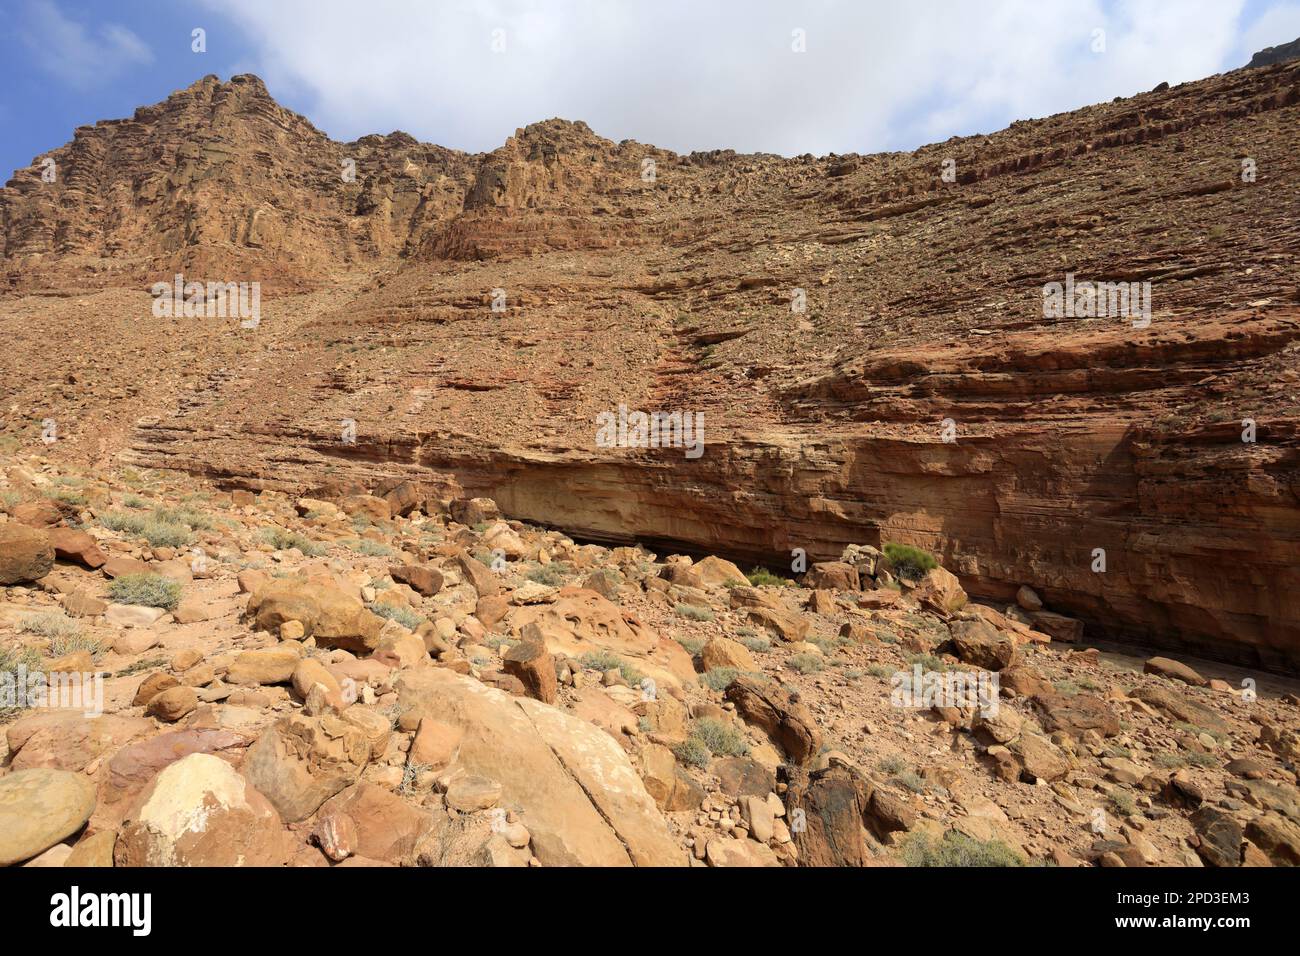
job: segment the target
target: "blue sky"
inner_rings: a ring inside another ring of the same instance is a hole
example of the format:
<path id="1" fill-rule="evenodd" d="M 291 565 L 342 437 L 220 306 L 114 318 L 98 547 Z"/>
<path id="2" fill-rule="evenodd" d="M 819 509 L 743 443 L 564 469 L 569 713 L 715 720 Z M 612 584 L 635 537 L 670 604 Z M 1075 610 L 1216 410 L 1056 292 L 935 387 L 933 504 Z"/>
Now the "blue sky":
<path id="1" fill-rule="evenodd" d="M 402 129 L 424 140 L 471 151 L 493 149 L 522 125 L 553 116 L 586 120 L 596 132 L 684 151 L 724 147 L 792 154 L 906 149 L 1149 89 L 1162 80 L 1178 83 L 1244 65 L 1254 50 L 1300 37 L 1300 0 L 776 0 L 532 0 L 120 0 L 0 0 L 0 176 L 69 141 L 76 126 L 128 115 L 207 74 L 258 73 L 276 98 L 338 140 Z M 191 31 L 206 30 L 206 53 L 192 52 Z"/>

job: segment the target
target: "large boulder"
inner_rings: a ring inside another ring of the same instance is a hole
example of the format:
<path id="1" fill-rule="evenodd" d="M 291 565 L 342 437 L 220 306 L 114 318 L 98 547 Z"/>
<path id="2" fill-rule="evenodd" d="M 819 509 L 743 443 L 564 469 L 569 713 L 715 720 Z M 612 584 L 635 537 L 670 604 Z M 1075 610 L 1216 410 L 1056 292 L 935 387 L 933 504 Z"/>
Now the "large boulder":
<path id="1" fill-rule="evenodd" d="M 29 769 L 14 772 L 0 778 L 0 866 L 7 866 L 33 858 L 79 831 L 89 818 L 95 806 L 95 790 L 86 776 L 66 771 L 50 769 Z"/>
<path id="2" fill-rule="evenodd" d="M 341 648 L 359 654 L 369 653 L 377 647 L 384 620 L 371 612 L 357 599 L 337 587 L 296 578 L 285 578 L 268 581 L 252 593 L 246 610 L 259 628 L 276 634 L 284 622 L 297 621 L 303 625 L 305 637 L 314 637 L 318 646 Z"/>
<path id="3" fill-rule="evenodd" d="M 373 743 L 364 728 L 345 711 L 342 716 L 327 714 L 317 717 L 295 714 L 284 717 L 266 729 L 248 751 L 241 768 L 248 780 L 262 792 L 286 822 L 297 822 L 311 815 L 328 799 L 357 781 L 373 754 Z"/>
<path id="4" fill-rule="evenodd" d="M 523 824 L 531 834 L 534 853 L 543 865 L 650 866 L 683 865 L 686 859 L 622 748 L 605 732 L 553 707 L 528 698 L 517 698 L 447 669 L 430 668 L 405 672 L 396 681 L 400 709 L 457 728 L 462 732 L 454 763 L 445 773 L 475 776 L 494 781 L 501 787 L 500 806 L 516 807 Z"/>
<path id="5" fill-rule="evenodd" d="M 992 671 L 998 671 L 1013 664 L 1017 657 L 1017 644 L 1008 636 L 1001 633 L 981 618 L 955 620 L 950 626 L 953 647 L 957 657 L 964 662 Z"/>
<path id="6" fill-rule="evenodd" d="M 117 866 L 280 866 L 288 861 L 292 844 L 273 806 L 227 762 L 211 754 L 193 753 L 167 766 L 141 794 L 128 813 L 114 851 Z"/>
<path id="7" fill-rule="evenodd" d="M 57 559 L 76 562 L 92 570 L 102 567 L 109 559 L 91 536 L 87 532 L 65 527 L 57 527 L 49 531 L 50 541 Z"/>
<path id="8" fill-rule="evenodd" d="M 731 584 L 745 585 L 748 581 L 742 571 L 732 562 L 713 556 L 708 556 L 693 565 L 692 569 L 703 585 L 707 587 Z"/>
<path id="9" fill-rule="evenodd" d="M 1159 656 L 1145 660 L 1143 669 L 1145 673 L 1152 674 L 1182 681 L 1191 686 L 1203 687 L 1207 685 L 1209 681 L 1188 665 L 1176 660 Z"/>
<path id="10" fill-rule="evenodd" d="M 38 580 L 46 576 L 54 565 L 55 553 L 47 532 L 10 521 L 0 525 L 0 585 L 22 584 Z"/>
<path id="11" fill-rule="evenodd" d="M 859 572 L 854 566 L 843 562 L 819 562 L 813 564 L 804 577 L 803 582 L 806 587 L 816 589 L 845 590 L 859 590 L 861 583 Z"/>
<path id="12" fill-rule="evenodd" d="M 811 711 L 794 695 L 773 682 L 764 682 L 746 674 L 737 678 L 728 688 L 725 695 L 727 700 L 735 704 L 737 712 L 745 721 L 758 727 L 797 764 L 806 763 L 820 751 L 822 738 Z"/>
<path id="13" fill-rule="evenodd" d="M 790 612 L 782 608 L 764 607 L 750 607 L 745 614 L 748 622 L 762 627 L 779 639 L 789 642 L 798 642 L 807 639 L 812 623 L 804 616 Z"/>
<path id="14" fill-rule="evenodd" d="M 956 576 L 942 567 L 935 567 L 926 572 L 912 595 L 924 608 L 945 616 L 953 614 L 965 607 L 968 601 L 967 595 Z"/>
<path id="15" fill-rule="evenodd" d="M 510 629 L 521 637 L 541 640 L 550 653 L 575 658 L 594 652 L 610 652 L 624 659 L 640 673 L 654 681 L 657 687 L 670 687 L 693 683 L 696 678 L 690 655 L 677 642 L 660 636 L 637 617 L 593 591 L 575 588 L 563 588 L 553 603 L 517 607 L 510 612 L 508 622 Z"/>
<path id="16" fill-rule="evenodd" d="M 136 741 L 121 749 L 108 761 L 107 774 L 100 783 L 98 793 L 99 799 L 92 825 L 94 829 L 116 829 L 124 813 L 129 809 L 130 803 L 161 770 L 180 759 L 195 753 L 213 754 L 234 761 L 241 757 L 250 740 L 240 734 L 227 730 L 212 728 L 199 728 L 174 731 Z"/>

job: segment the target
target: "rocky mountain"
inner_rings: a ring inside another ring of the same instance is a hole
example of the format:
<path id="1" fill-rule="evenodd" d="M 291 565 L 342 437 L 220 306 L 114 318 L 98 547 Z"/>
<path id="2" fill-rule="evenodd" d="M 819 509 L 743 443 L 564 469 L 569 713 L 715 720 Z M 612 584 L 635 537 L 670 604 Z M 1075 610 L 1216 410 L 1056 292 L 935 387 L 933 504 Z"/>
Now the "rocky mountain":
<path id="1" fill-rule="evenodd" d="M 936 555 L 974 598 L 1006 604 L 1026 584 L 1065 622 L 1060 635 L 1119 639 L 1277 670 L 1300 669 L 1300 291 L 1297 286 L 1300 66 L 1293 62 L 1236 72 L 903 153 L 793 158 L 720 152 L 685 154 L 601 138 L 583 124 L 553 119 L 524 128 L 491 154 L 467 155 L 395 133 L 338 144 L 274 101 L 256 77 L 207 78 L 130 118 L 84 128 L 0 189 L 5 295 L 0 301 L 2 441 L 70 461 L 183 470 L 230 488 L 290 492 L 373 487 L 402 478 L 434 488 L 454 476 L 469 497 L 492 497 L 506 514 L 588 541 L 717 555 L 790 573 L 792 558 L 837 559 L 847 545 L 912 544 Z M 261 283 L 261 321 L 154 316 L 149 288 L 178 274 L 199 282 Z M 704 449 L 602 447 L 597 422 L 620 409 L 703 414 Z M 1044 288 L 1079 281 L 1148 284 L 1149 318 L 1047 315 Z M 50 420 L 59 440 L 39 443 Z"/>
<path id="2" fill-rule="evenodd" d="M 1254 54 L 1248 66 L 1252 67 L 1264 67 L 1286 62 L 1300 58 L 1300 37 L 1292 42 L 1265 49 Z"/>

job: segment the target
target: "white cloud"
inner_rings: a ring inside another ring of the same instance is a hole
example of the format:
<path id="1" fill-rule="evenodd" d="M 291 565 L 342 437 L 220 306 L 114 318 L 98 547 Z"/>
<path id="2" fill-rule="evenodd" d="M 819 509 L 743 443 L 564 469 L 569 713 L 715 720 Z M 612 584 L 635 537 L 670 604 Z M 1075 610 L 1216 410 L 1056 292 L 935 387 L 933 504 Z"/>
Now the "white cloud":
<path id="1" fill-rule="evenodd" d="M 1268 47 L 1281 45 L 1300 37 L 1300 2 L 1286 2 L 1267 9 L 1243 31 L 1237 53 L 1242 63 L 1248 62 L 1251 55 Z"/>
<path id="2" fill-rule="evenodd" d="M 631 138 L 681 151 L 717 148 L 797 154 L 910 148 L 961 133 L 996 130 L 1014 119 L 1041 116 L 1147 90 L 1162 81 L 1184 82 L 1240 65 L 1228 59 L 1240 46 L 1241 0 L 1001 0 L 996 4 L 951 0 L 868 2 L 861 0 L 747 0 L 743 2 L 559 0 L 543 5 L 521 0 L 406 2 L 395 0 L 205 0 L 212 9 L 232 19 L 252 48 L 239 51 L 275 92 L 288 92 L 323 129 L 339 139 L 401 128 L 424 140 L 469 150 L 493 149 L 520 126 L 553 116 L 586 120 L 596 132 L 614 139 Z M 807 53 L 791 52 L 791 30 L 806 29 Z M 1106 30 L 1106 52 L 1091 51 L 1092 31 Z M 505 30 L 505 53 L 492 52 L 493 29 Z"/>
<path id="3" fill-rule="evenodd" d="M 145 43 L 134 33 L 125 27 L 114 23 L 103 24 L 94 35 L 85 25 L 67 17 L 52 0 L 29 0 L 19 32 L 38 66 L 73 88 L 84 89 L 103 83 L 133 65 L 153 62 L 153 54 Z"/>

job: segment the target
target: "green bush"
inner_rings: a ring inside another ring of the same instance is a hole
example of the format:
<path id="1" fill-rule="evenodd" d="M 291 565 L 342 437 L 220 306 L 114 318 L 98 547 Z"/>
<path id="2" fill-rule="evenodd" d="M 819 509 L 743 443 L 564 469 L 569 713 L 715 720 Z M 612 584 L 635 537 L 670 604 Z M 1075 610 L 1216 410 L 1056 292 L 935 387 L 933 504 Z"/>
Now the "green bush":
<path id="1" fill-rule="evenodd" d="M 191 508 L 171 508 L 159 505 L 152 510 L 152 517 L 157 521 L 169 524 L 181 524 L 192 530 L 206 530 L 212 527 L 211 520 L 205 515 Z"/>
<path id="2" fill-rule="evenodd" d="M 20 666 L 24 666 L 29 673 L 41 669 L 40 657 L 33 649 L 25 647 L 10 647 L 0 644 L 0 672 L 9 674 L 16 687 L 19 676 L 17 671 Z M 24 694 L 22 706 L 6 706 L 0 702 L 0 719 L 6 719 L 19 713 L 28 702 Z"/>
<path id="3" fill-rule="evenodd" d="M 936 841 L 923 833 L 914 833 L 904 839 L 901 847 L 903 864 L 910 867 L 1021 867 L 1025 865 L 1024 859 L 1003 842 L 998 840 L 980 841 L 955 831 L 947 831 L 941 840 Z"/>
<path id="4" fill-rule="evenodd" d="M 180 601 L 182 590 L 181 584 L 161 575 L 152 573 L 126 574 L 115 579 L 109 584 L 108 591 L 109 597 L 116 603 L 162 608 L 166 610 L 174 610 Z"/>
<path id="5" fill-rule="evenodd" d="M 152 547 L 170 547 L 177 548 L 187 546 L 192 539 L 190 527 L 186 524 L 157 517 L 157 513 L 149 517 L 143 515 L 112 511 L 100 516 L 100 524 L 111 530 L 145 538 Z"/>
<path id="6" fill-rule="evenodd" d="M 344 542 L 349 549 L 363 555 L 375 557 L 384 557 L 394 555 L 394 549 L 384 543 L 362 538 L 363 539 L 354 539 Z"/>
<path id="7" fill-rule="evenodd" d="M 674 639 L 693 657 L 698 656 L 707 642 L 702 639 L 685 636 L 674 636 Z"/>
<path id="8" fill-rule="evenodd" d="M 933 555 L 919 548 L 903 544 L 889 542 L 884 544 L 883 551 L 899 576 L 911 579 L 922 577 L 928 571 L 938 567 L 938 561 Z"/>
<path id="9" fill-rule="evenodd" d="M 715 620 L 715 615 L 713 611 L 707 608 L 700 607 L 693 605 L 680 603 L 675 606 L 675 612 L 679 615 L 695 621 L 707 622 Z"/>
<path id="10" fill-rule="evenodd" d="M 561 587 L 565 584 L 564 570 L 560 567 L 558 561 L 529 570 L 525 575 L 527 579 L 536 583 L 551 587 Z"/>
<path id="11" fill-rule="evenodd" d="M 793 585 L 793 581 L 779 576 L 762 567 L 754 567 L 746 576 L 750 584 L 754 586 L 766 586 L 787 587 Z"/>
<path id="12" fill-rule="evenodd" d="M 788 662 L 794 668 L 802 673 L 814 673 L 823 670 L 825 666 L 823 656 L 809 652 L 797 654 L 791 657 Z"/>
<path id="13" fill-rule="evenodd" d="M 580 663 L 586 667 L 598 670 L 603 673 L 612 670 L 618 670 L 629 686 L 638 687 L 644 676 L 631 665 L 616 654 L 606 651 L 598 651 L 585 653 L 580 659 Z"/>
<path id="14" fill-rule="evenodd" d="M 298 533 L 276 526 L 261 529 L 258 536 L 261 541 L 276 550 L 287 550 L 295 548 L 306 556 L 315 557 L 325 554 L 327 549 L 322 545 Z"/>
<path id="15" fill-rule="evenodd" d="M 749 752 L 749 747 L 741 731 L 729 722 L 722 719 L 710 717 L 702 717 L 693 723 L 691 737 L 697 740 L 713 754 L 719 756 L 743 756 Z"/>
<path id="16" fill-rule="evenodd" d="M 700 681 L 714 691 L 723 691 L 732 684 L 740 673 L 739 669 L 732 667 L 720 667 L 710 670 L 701 676 Z"/>
<path id="17" fill-rule="evenodd" d="M 711 753 L 698 738 L 692 737 L 673 748 L 674 755 L 685 765 L 701 768 L 707 767 L 711 759 Z"/>
<path id="18" fill-rule="evenodd" d="M 408 606 L 393 604 L 385 602 L 373 602 L 368 606 L 371 612 L 386 619 L 393 620 L 410 630 L 415 631 L 426 619 Z"/>
<path id="19" fill-rule="evenodd" d="M 765 653 L 771 651 L 772 643 L 770 639 L 752 633 L 749 635 L 740 636 L 740 641 L 750 652 Z"/>

